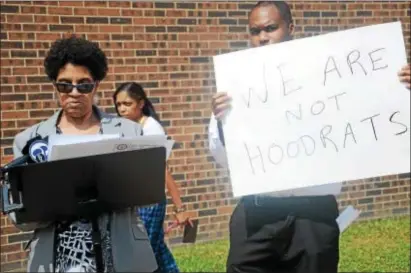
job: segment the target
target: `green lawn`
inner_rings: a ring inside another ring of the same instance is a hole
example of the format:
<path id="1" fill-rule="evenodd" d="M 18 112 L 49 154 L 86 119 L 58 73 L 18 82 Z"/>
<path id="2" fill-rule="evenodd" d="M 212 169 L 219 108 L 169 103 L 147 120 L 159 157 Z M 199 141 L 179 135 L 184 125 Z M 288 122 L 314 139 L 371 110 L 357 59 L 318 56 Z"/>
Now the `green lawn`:
<path id="1" fill-rule="evenodd" d="M 340 272 L 410 272 L 410 218 L 406 217 L 399 219 L 393 219 L 379 220 L 354 224 L 341 235 L 340 254 Z M 173 247 L 173 253 L 177 260 L 180 268 L 182 272 L 224 272 L 228 246 L 228 241 L 223 240 L 215 242 L 198 244 L 187 246 Z"/>

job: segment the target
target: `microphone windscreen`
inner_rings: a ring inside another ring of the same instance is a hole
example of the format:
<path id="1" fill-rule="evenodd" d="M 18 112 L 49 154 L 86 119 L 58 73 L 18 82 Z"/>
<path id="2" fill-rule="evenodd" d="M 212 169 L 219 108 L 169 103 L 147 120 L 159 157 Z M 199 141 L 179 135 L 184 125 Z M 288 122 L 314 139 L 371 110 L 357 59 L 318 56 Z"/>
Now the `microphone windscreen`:
<path id="1" fill-rule="evenodd" d="M 35 137 L 29 140 L 28 140 L 26 144 L 22 150 L 22 154 L 24 155 L 28 155 L 29 154 L 29 150 L 32 143 L 38 140 L 40 140 L 43 138 L 39 135 Z"/>
<path id="2" fill-rule="evenodd" d="M 31 144 L 29 148 L 29 155 L 30 157 L 33 161 L 34 162 L 38 163 L 47 161 L 48 155 L 48 144 L 46 140 L 42 139 L 38 140 L 33 141 L 35 142 L 31 142 Z"/>

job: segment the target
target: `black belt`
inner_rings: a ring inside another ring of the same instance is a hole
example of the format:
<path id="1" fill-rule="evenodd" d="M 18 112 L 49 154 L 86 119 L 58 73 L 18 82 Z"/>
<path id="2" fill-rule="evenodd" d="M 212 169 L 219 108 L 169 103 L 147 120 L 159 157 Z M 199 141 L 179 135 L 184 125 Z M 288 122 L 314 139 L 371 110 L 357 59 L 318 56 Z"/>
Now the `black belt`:
<path id="1" fill-rule="evenodd" d="M 279 220 L 287 218 L 287 216 L 292 215 L 302 218 L 306 218 L 321 221 L 326 221 L 335 220 L 338 216 L 338 206 L 334 195 L 308 196 L 299 196 L 279 197 L 260 195 L 252 195 L 241 198 L 243 203 L 244 203 L 247 213 L 254 214 L 262 218 L 266 217 Z"/>
<path id="2" fill-rule="evenodd" d="M 327 203 L 328 205 L 331 200 L 332 203 L 335 199 L 335 195 L 304 196 L 280 196 L 258 195 L 250 195 L 242 198 L 249 206 L 251 204 L 258 207 L 259 206 L 286 205 L 284 204 L 295 205 L 304 205 L 315 204 L 317 205 Z"/>

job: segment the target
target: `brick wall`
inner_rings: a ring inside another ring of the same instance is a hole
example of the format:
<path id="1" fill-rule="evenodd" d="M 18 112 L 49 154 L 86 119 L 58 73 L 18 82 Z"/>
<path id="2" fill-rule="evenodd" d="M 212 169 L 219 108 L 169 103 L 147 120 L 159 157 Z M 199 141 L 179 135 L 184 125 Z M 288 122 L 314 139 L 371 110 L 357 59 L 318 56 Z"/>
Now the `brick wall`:
<path id="1" fill-rule="evenodd" d="M 1 158 L 3 164 L 11 158 L 13 136 L 28 126 L 48 117 L 53 113 L 57 106 L 52 86 L 46 78 L 42 64 L 46 51 L 54 40 L 69 32 L 80 34 L 94 41 L 98 41 L 109 57 L 110 67 L 108 75 L 100 88 L 100 106 L 113 112 L 111 98 L 116 82 L 135 80 L 143 84 L 159 112 L 167 131 L 177 142 L 170 162 L 173 173 L 181 188 L 182 196 L 193 216 L 200 218 L 200 240 L 220 238 L 226 236 L 229 216 L 236 201 L 231 198 L 230 186 L 225 171 L 216 166 L 207 149 L 207 125 L 210 114 L 210 99 L 215 89 L 212 63 L 210 56 L 247 47 L 247 12 L 253 3 L 241 2 L 176 3 L 168 2 L 113 2 L 81 1 L 72 2 L 18 1 L 1 1 Z M 410 47 L 410 2 L 391 1 L 341 1 L 315 2 L 291 2 L 296 25 L 297 37 L 302 37 L 359 26 L 398 20 L 402 21 L 408 51 Z M 409 174 L 349 182 L 340 197 L 341 207 L 352 204 L 363 210 L 363 217 L 369 219 L 409 213 L 410 183 Z M 26 255 L 22 247 L 31 234 L 18 232 L 5 217 L 1 217 L 1 271 L 17 270 L 24 266 Z M 181 233 L 173 233 L 170 237 L 173 243 L 179 242 Z"/>

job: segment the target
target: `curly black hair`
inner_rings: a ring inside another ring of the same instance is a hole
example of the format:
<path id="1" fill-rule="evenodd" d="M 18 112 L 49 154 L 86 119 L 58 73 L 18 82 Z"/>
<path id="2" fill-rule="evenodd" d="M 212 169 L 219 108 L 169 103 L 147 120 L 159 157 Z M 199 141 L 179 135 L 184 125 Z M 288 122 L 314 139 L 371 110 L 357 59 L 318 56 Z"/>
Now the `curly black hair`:
<path id="1" fill-rule="evenodd" d="M 75 65 L 83 66 L 87 68 L 95 81 L 100 81 L 105 78 L 108 68 L 107 58 L 104 52 L 99 48 L 98 44 L 89 41 L 80 37 L 73 36 L 72 37 L 56 40 L 52 45 L 44 61 L 45 71 L 50 80 L 55 81 L 61 68 L 65 66 L 68 63 Z"/>

